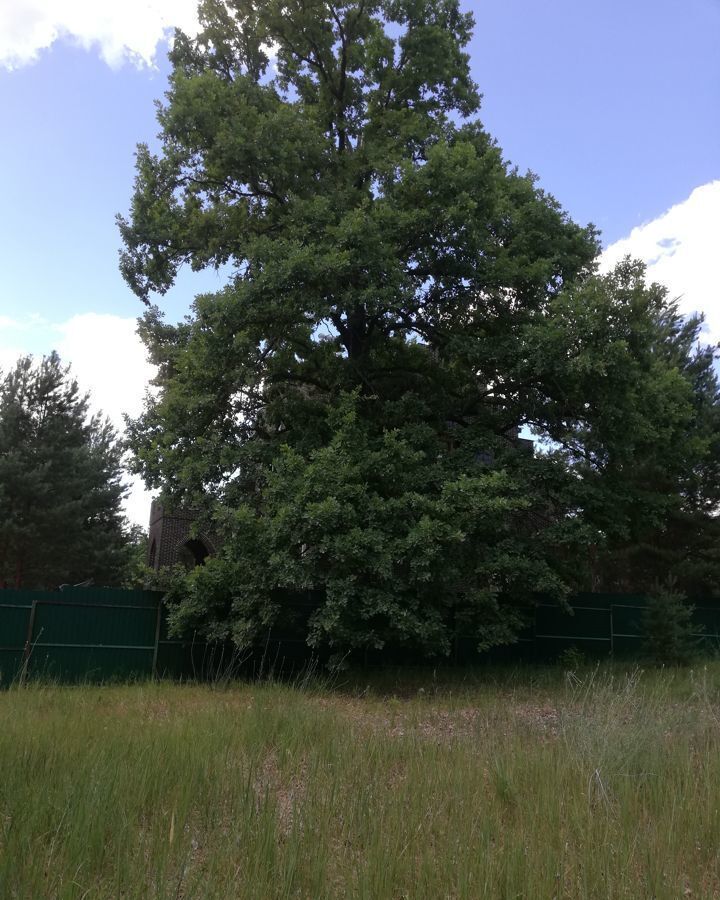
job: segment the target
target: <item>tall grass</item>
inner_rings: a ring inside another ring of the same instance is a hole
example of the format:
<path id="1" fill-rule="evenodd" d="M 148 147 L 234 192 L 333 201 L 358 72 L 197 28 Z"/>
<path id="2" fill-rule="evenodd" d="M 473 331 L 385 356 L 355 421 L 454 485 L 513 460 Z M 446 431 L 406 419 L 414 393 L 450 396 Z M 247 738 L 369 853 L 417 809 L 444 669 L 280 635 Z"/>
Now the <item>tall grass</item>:
<path id="1" fill-rule="evenodd" d="M 0 898 L 366 898 L 667 898 L 720 896 L 720 666 L 697 673 L 644 673 L 607 669 L 562 675 L 529 671 L 518 676 L 439 681 L 426 673 L 335 687 L 230 684 L 222 689 L 164 684 L 69 688 L 33 685 L 0 693 Z"/>

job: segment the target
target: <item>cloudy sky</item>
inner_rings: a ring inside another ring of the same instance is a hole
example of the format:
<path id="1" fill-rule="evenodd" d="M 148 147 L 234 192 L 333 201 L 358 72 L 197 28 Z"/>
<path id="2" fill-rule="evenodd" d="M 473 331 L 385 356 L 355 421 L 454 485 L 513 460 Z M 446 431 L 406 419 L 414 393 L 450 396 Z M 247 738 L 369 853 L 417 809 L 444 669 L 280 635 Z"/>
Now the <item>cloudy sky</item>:
<path id="1" fill-rule="evenodd" d="M 714 271 L 720 240 L 720 0 L 605 0 L 597 4 L 572 0 L 464 0 L 478 21 L 471 51 L 473 73 L 484 95 L 483 121 L 519 169 L 531 169 L 579 222 L 599 225 L 606 246 L 605 265 L 628 252 L 647 261 L 652 277 L 667 284 L 686 310 L 706 313 L 709 339 L 720 340 L 720 288 Z M 119 240 L 113 217 L 126 211 L 132 190 L 134 144 L 153 141 L 157 130 L 152 100 L 162 96 L 167 76 L 167 38 L 175 25 L 191 32 L 196 27 L 195 0 L 0 0 L 0 107 L 2 114 L 0 170 L 4 174 L 0 223 L 0 368 L 23 352 L 44 353 L 56 347 L 100 406 L 119 424 L 122 412 L 138 413 L 149 371 L 133 329 L 141 306 L 121 280 L 116 266 Z M 217 275 L 185 276 L 160 303 L 172 320 L 184 315 L 195 292 L 220 285 Z M 138 488 L 127 510 L 133 519 L 145 525 L 149 509 L 148 499 Z"/>

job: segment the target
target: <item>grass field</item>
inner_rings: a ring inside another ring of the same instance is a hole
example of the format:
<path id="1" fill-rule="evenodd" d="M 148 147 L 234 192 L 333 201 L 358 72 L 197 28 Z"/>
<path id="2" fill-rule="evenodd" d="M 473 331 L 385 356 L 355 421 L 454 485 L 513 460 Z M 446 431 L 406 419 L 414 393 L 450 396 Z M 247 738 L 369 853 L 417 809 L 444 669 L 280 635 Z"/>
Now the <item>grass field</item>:
<path id="1" fill-rule="evenodd" d="M 678 672 L 527 670 L 435 678 L 430 670 L 333 685 L 228 684 L 222 685 L 31 686 L 0 692 L 0 898 L 368 898 L 639 898 L 720 897 L 720 665 Z"/>

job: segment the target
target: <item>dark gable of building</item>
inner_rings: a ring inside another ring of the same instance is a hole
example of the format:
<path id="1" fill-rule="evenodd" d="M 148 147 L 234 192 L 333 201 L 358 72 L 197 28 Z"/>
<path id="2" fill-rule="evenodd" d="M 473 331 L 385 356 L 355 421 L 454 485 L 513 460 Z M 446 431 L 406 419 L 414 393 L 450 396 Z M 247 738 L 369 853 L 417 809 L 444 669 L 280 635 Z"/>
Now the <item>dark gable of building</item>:
<path id="1" fill-rule="evenodd" d="M 203 532 L 197 532 L 194 526 L 197 516 L 193 510 L 184 509 L 170 510 L 157 500 L 153 500 L 151 507 L 149 528 L 148 565 L 155 570 L 165 567 L 180 564 L 189 569 L 203 564 L 206 558 L 217 550 L 217 541 L 214 536 Z"/>

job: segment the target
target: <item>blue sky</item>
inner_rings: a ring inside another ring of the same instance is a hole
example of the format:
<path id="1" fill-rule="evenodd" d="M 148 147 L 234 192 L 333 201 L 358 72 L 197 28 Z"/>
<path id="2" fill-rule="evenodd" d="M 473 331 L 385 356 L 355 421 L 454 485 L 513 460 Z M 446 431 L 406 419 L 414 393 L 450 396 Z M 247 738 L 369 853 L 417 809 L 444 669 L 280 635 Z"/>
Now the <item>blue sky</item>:
<path id="1" fill-rule="evenodd" d="M 604 0 L 599 4 L 568 0 L 475 0 L 476 32 L 470 50 L 474 75 L 484 95 L 482 119 L 511 161 L 540 175 L 540 182 L 582 223 L 593 221 L 602 229 L 610 260 L 627 251 L 653 262 L 653 274 L 684 296 L 685 307 L 705 310 L 714 336 L 720 336 L 720 294 L 711 265 L 720 248 L 720 0 Z M 133 320 L 142 310 L 117 271 L 118 236 L 113 216 L 126 210 L 132 190 L 134 145 L 152 139 L 157 129 L 152 100 L 162 96 L 168 71 L 162 29 L 175 24 L 193 28 L 193 0 L 128 0 L 100 5 L 94 0 L 14 0 L 0 9 L 0 104 L 3 126 L 0 165 L 4 178 L 0 227 L 0 366 L 24 351 L 41 353 L 57 346 L 99 402 L 117 421 L 122 410 L 137 412 L 148 371 L 133 333 Z M 184 315 L 195 291 L 221 284 L 216 274 L 184 278 L 161 304 L 172 320 Z M 143 522 L 145 498 L 138 494 L 131 515 Z"/>

